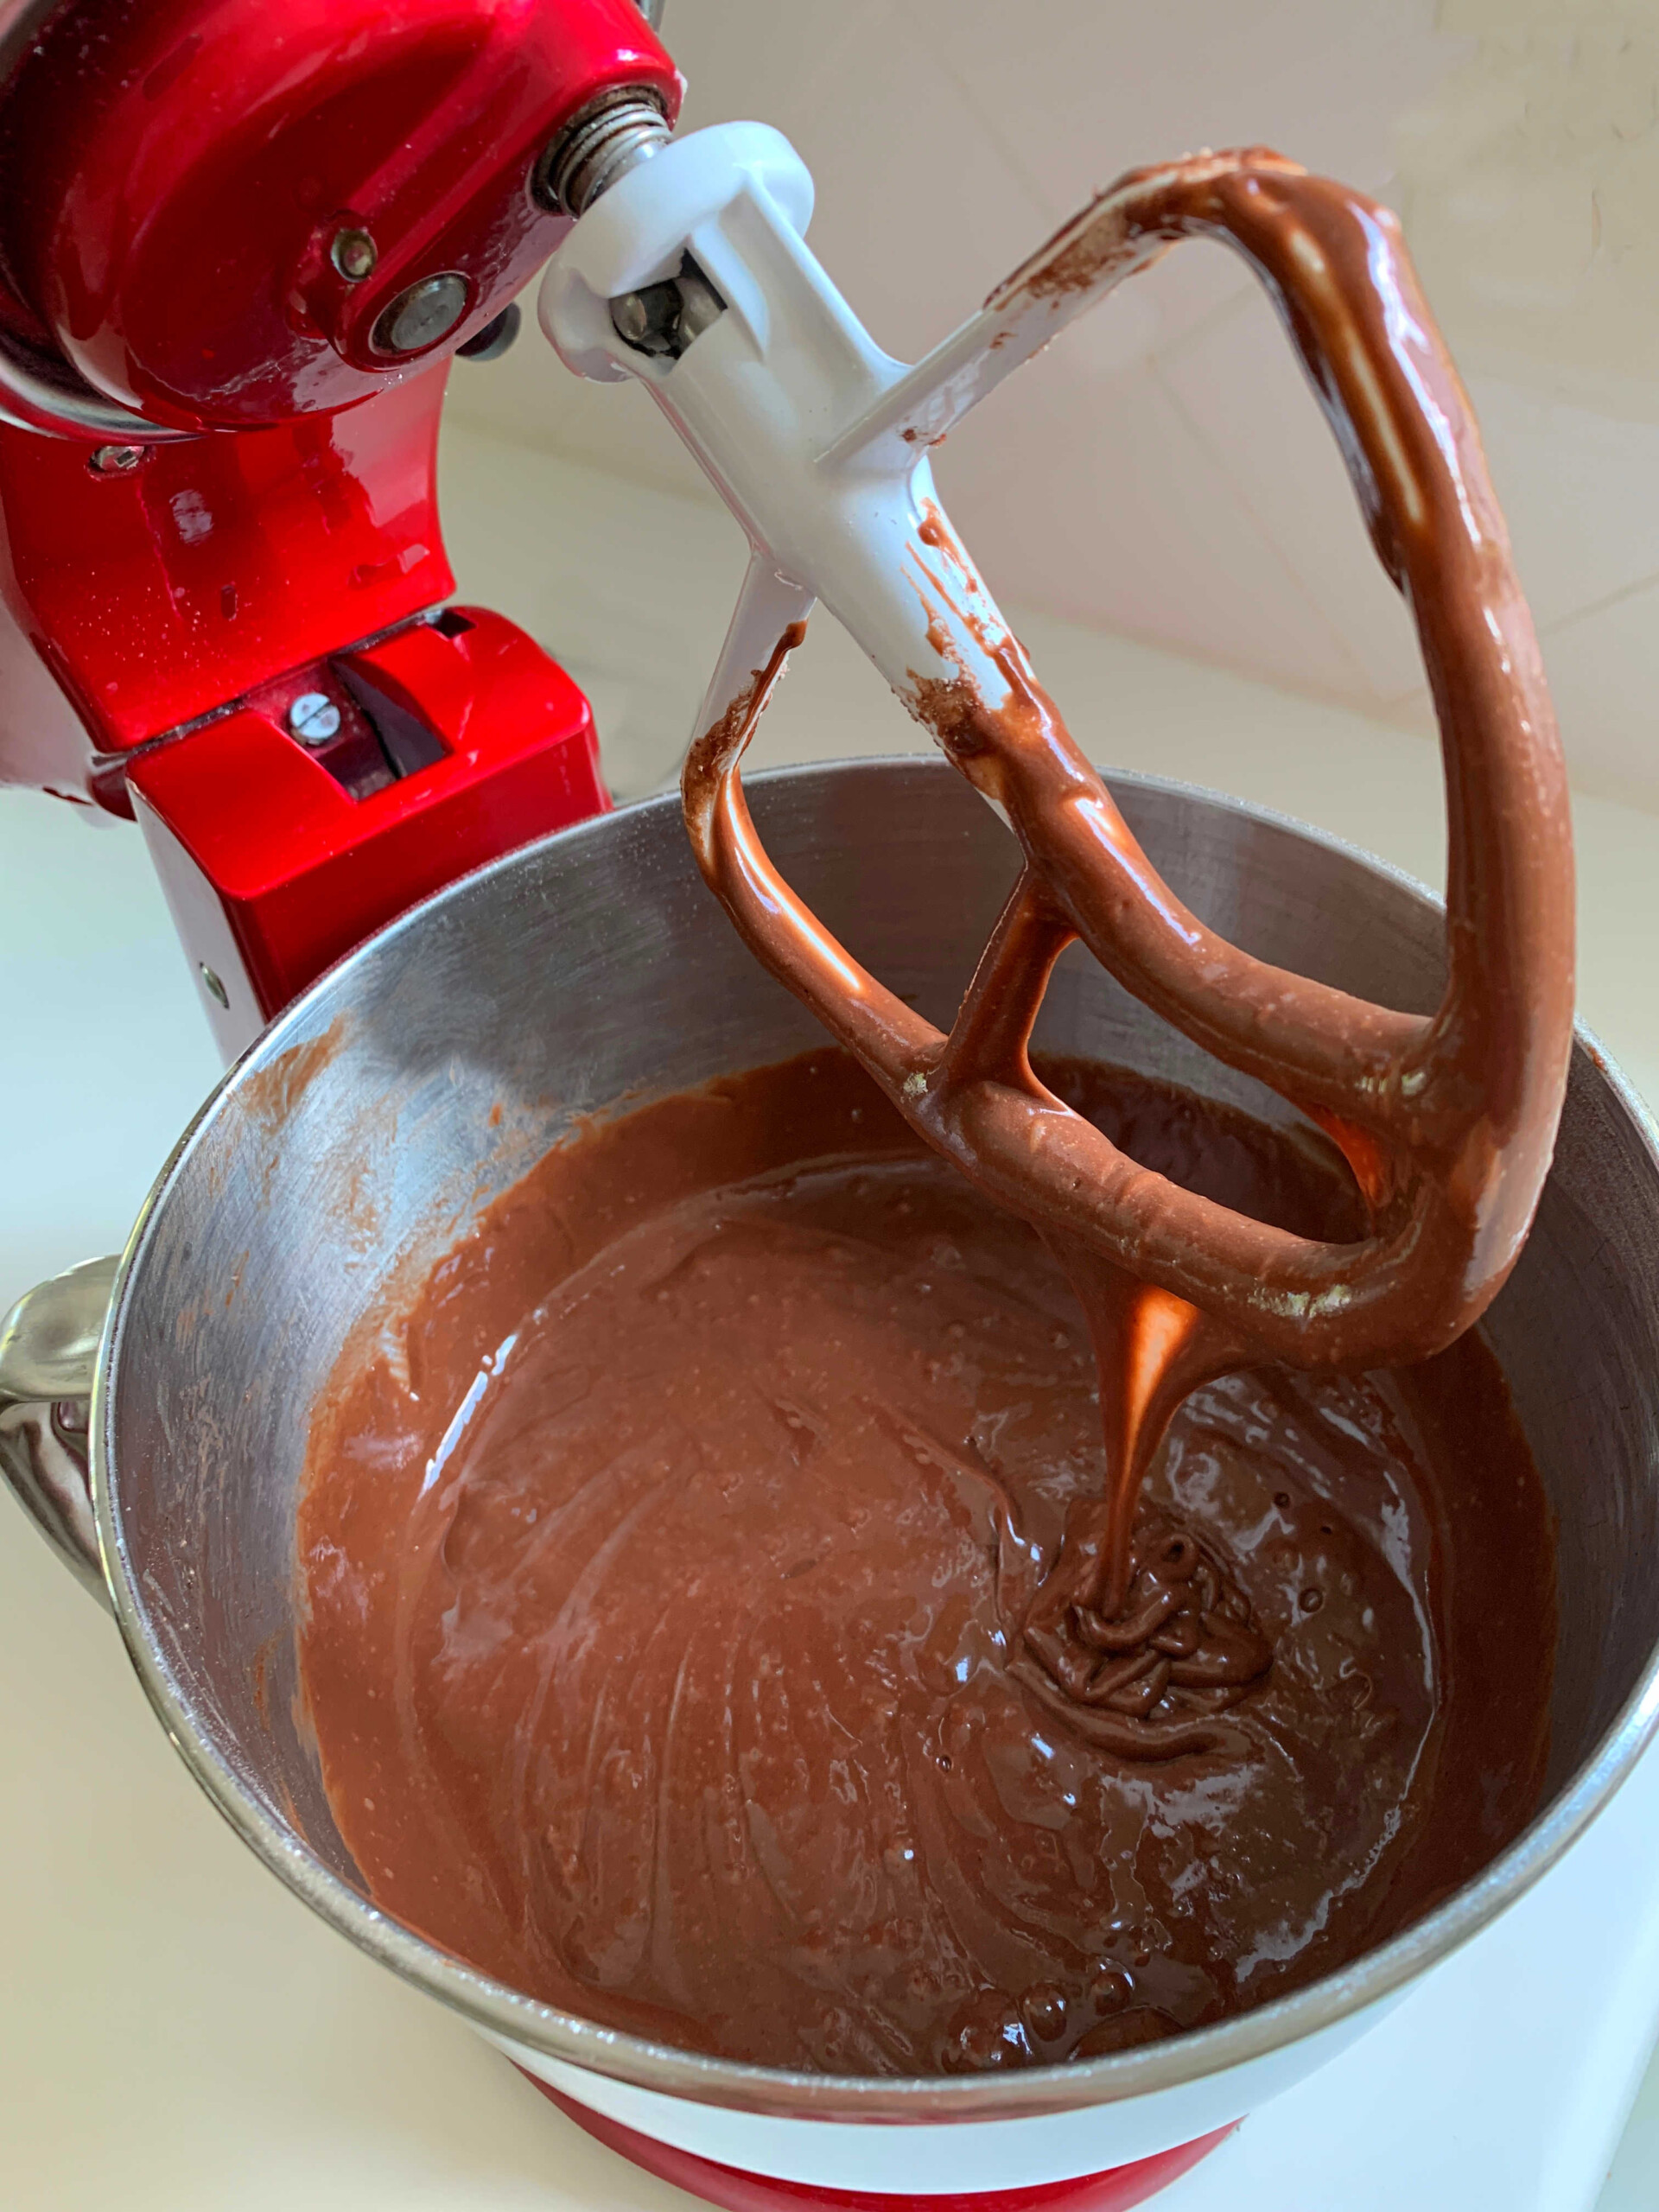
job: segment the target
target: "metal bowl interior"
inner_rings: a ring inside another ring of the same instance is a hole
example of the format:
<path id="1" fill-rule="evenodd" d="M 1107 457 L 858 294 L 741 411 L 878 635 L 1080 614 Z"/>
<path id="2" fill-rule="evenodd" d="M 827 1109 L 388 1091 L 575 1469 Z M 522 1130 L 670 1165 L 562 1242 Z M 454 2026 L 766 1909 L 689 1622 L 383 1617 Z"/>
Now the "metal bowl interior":
<path id="1" fill-rule="evenodd" d="M 310 1904 L 359 1945 L 499 2037 L 645 2087 L 749 2110 L 832 2119 L 960 2120 L 1073 2108 L 1186 2082 L 1279 2048 L 1382 1999 L 1478 1929 L 1548 1866 L 1618 1786 L 1659 1716 L 1659 1149 L 1643 1110 L 1587 1039 L 1579 1044 L 1556 1161 L 1531 1243 L 1487 1323 L 1558 1516 L 1560 1616 L 1547 1802 L 1528 1831 L 1482 1874 L 1407 1932 L 1289 1999 L 1179 2039 L 1070 2068 L 927 2082 L 815 2077 L 707 2059 L 601 2029 L 489 1981 L 374 1910 L 331 1819 L 296 1697 L 294 1514 L 310 1408 L 353 1325 L 399 1279 L 410 1282 L 582 1114 L 786 1056 L 821 1040 L 815 1022 L 750 959 L 696 874 L 674 800 L 659 799 L 565 832 L 452 887 L 351 956 L 264 1034 L 208 1103 L 164 1173 L 126 1255 L 93 1403 L 95 1480 L 100 1536 L 123 1631 L 148 1693 L 196 1777 L 245 1840 Z M 875 973 L 945 1023 L 1014 874 L 1015 850 L 1003 826 L 942 762 L 910 759 L 822 766 L 756 778 L 751 795 L 761 835 L 803 894 Z M 1337 843 L 1225 798 L 1128 776 L 1113 786 L 1154 861 L 1201 917 L 1255 954 L 1403 1009 L 1430 1008 L 1443 970 L 1439 909 L 1421 888 Z M 1168 1076 L 1284 1124 L 1292 1110 L 1153 1018 L 1075 947 L 1057 974 L 1039 1031 L 1043 1043 Z"/>

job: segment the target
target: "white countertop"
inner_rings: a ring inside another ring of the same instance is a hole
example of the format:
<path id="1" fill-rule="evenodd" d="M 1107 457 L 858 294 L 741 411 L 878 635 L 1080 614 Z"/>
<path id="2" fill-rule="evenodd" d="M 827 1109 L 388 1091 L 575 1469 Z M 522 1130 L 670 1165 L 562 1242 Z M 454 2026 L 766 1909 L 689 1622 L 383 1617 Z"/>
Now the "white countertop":
<path id="1" fill-rule="evenodd" d="M 0 2202 L 52 2212 L 117 2202 L 136 2212 L 668 2212 L 690 2200 L 625 2166 L 568 2124 L 459 2024 L 349 1949 L 282 1890 L 212 1815 L 151 1719 L 108 1621 L 53 1563 L 19 1513 L 0 1506 L 0 1786 L 8 1818 L 0 1827 Z M 1558 1870 L 1325 2075 L 1258 2114 L 1213 2158 L 1157 2202 L 1171 2212 L 1591 2212 L 1659 2019 L 1659 1764 L 1651 1758 Z M 0 1236 L 0 1307 L 35 1280 L 118 1243 L 169 1144 L 217 1073 L 210 1044 L 136 834 L 85 825 L 34 795 L 0 792 L 0 978 L 11 1035 L 0 1097 L 0 1154 L 9 1168 Z M 1028 639 L 1096 754 L 1243 791 L 1336 828 L 1422 874 L 1435 869 L 1433 754 L 1416 740 L 1120 643 L 1030 624 Z M 1659 819 L 1593 801 L 1580 808 L 1584 1005 L 1649 1096 L 1659 1096 L 1659 1014 L 1649 965 L 1659 932 Z M 611 715 L 640 788 L 665 750 L 708 631 L 697 590 L 720 597 L 727 547 L 716 532 L 684 608 L 652 607 L 664 647 L 648 687 L 633 684 L 624 635 L 570 656 Z M 855 664 L 830 646 L 793 674 L 760 748 L 768 758 L 887 748 L 906 741 Z M 604 547 L 573 531 L 588 594 L 596 556 L 634 584 L 664 531 L 690 540 L 721 518 L 608 487 Z M 451 499 L 451 525 L 467 585 L 561 642 L 551 615 L 526 604 L 521 548 Z M 518 480 L 512 508 L 533 512 L 524 483 L 580 510 L 583 473 L 477 442 L 464 457 L 481 504 L 495 469 Z M 1602 2212 L 1659 2203 L 1659 2078 L 1644 2101 Z M 536 592 L 556 606 L 563 582 L 542 553 Z"/>

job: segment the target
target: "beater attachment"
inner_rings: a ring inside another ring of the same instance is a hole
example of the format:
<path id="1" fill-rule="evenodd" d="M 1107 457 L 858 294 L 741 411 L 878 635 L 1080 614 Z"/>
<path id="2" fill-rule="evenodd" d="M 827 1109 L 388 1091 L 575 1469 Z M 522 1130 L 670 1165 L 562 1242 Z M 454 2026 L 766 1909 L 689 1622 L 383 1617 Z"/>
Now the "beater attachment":
<path id="1" fill-rule="evenodd" d="M 684 771 L 686 817 L 702 870 L 754 952 L 813 1009 L 927 1141 L 1065 1252 L 1089 1253 L 1138 1277 L 1147 1387 L 1179 1395 L 1198 1374 L 1247 1356 L 1312 1366 L 1373 1367 L 1436 1351 L 1478 1317 L 1518 1257 L 1550 1160 L 1571 1051 L 1573 884 L 1564 771 L 1535 638 L 1465 396 L 1438 339 L 1390 213 L 1263 149 L 1205 155 L 1128 175 L 1081 211 L 921 364 L 908 369 L 877 348 L 805 245 L 812 181 L 777 132 L 747 123 L 696 133 L 628 174 L 583 215 L 556 256 L 542 290 L 543 325 L 566 363 L 588 377 L 645 382 L 745 527 L 753 555 Z M 1392 1011 L 1262 963 L 1217 936 L 1157 875 L 1039 681 L 938 503 L 926 454 L 983 396 L 1122 281 L 1192 236 L 1213 237 L 1242 254 L 1269 291 L 1340 445 L 1380 558 L 1414 613 L 1440 725 L 1448 820 L 1446 989 L 1432 1016 Z M 823 601 L 1019 840 L 1024 864 L 951 1031 L 935 1028 L 860 966 L 779 877 L 753 829 L 740 782 L 741 753 L 816 599 Z M 1027 1047 L 1055 959 L 1075 937 L 1133 994 L 1210 1052 L 1291 1100 L 1341 1147 L 1370 1207 L 1371 1233 L 1355 1243 L 1321 1243 L 1258 1223 L 1141 1168 L 1037 1080 Z M 1128 1407 L 1127 1426 L 1143 1429 L 1156 1408 Z"/>

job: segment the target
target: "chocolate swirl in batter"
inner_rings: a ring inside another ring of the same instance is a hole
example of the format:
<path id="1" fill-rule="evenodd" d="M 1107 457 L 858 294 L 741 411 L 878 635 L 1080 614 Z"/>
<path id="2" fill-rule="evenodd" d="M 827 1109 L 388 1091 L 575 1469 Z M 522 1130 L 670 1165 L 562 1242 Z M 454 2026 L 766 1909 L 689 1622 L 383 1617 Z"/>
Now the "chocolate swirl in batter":
<path id="1" fill-rule="evenodd" d="M 1174 1415 L 1134 1526 L 1134 1620 L 1055 1605 L 1097 1521 L 1105 1465 L 1085 1319 L 1042 1242 L 929 1154 L 851 1063 L 830 1052 L 640 1109 L 556 1150 L 440 1265 L 412 1307 L 369 1316 L 317 1418 L 302 1523 L 304 1676 L 334 1815 L 380 1905 L 508 1983 L 607 2024 L 737 2058 L 844 2072 L 926 2072 L 1082 2058 L 1216 2019 L 1334 1968 L 1470 1876 L 1529 1816 L 1541 1774 L 1553 1639 L 1552 1553 L 1541 1493 L 1492 1363 L 1475 1336 L 1401 1377 L 1311 1377 L 1276 1366 L 1199 1389 Z M 1361 1224 L 1339 1162 L 1154 1084 L 1071 1064 L 1044 1078 L 1132 1155 L 1300 1235 L 1350 1235 Z"/>

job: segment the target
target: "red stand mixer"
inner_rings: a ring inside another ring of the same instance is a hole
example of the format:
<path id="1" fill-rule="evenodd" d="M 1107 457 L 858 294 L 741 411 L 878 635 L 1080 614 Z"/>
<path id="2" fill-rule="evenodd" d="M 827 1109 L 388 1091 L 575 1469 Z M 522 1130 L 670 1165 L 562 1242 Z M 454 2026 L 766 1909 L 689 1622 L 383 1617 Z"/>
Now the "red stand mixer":
<path id="1" fill-rule="evenodd" d="M 435 503 L 435 446 L 449 359 L 499 347 L 518 323 L 510 302 L 630 148 L 664 137 L 679 108 L 680 79 L 634 0 L 394 0 L 394 5 L 198 0 L 160 6 L 21 0 L 0 9 L 0 779 L 139 819 L 226 1058 L 335 958 L 457 874 L 607 806 L 588 702 L 562 670 L 514 625 L 484 609 L 444 608 L 453 587 Z"/>

